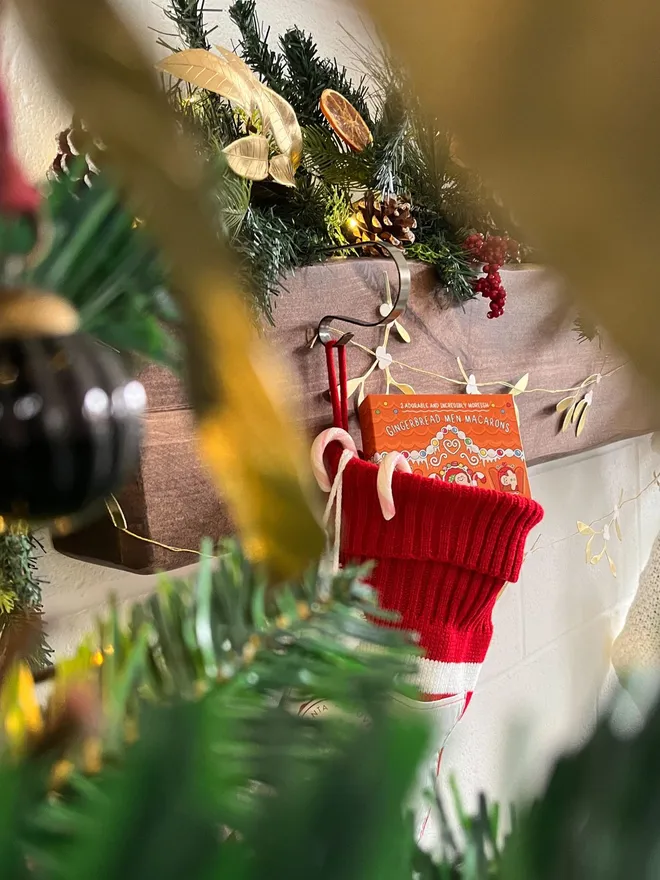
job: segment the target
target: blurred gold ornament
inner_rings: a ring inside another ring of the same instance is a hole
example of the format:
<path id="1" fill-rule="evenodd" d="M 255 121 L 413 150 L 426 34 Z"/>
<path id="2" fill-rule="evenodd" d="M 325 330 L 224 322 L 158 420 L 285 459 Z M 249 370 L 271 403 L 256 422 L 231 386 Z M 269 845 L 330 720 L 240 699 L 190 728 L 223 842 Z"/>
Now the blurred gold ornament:
<path id="1" fill-rule="evenodd" d="M 30 739 L 42 733 L 44 726 L 41 710 L 38 702 L 33 678 L 27 666 L 22 663 L 16 663 L 11 668 L 3 680 L 0 695 L 0 713 L 5 735 L 13 752 L 22 752 Z"/>
<path id="2" fill-rule="evenodd" d="M 245 311 L 227 249 L 216 235 L 208 208 L 207 182 L 193 143 L 182 136 L 149 61 L 107 0 L 20 0 L 15 6 L 53 80 L 92 133 L 107 147 L 107 166 L 120 178 L 136 215 L 142 217 L 172 268 L 172 290 L 182 314 L 187 346 L 189 383 L 203 455 L 216 485 L 229 502 L 237 527 L 253 559 L 264 562 L 274 578 L 298 575 L 323 549 L 323 534 L 310 505 L 311 482 L 305 467 L 307 453 L 284 403 L 275 396 L 277 369 L 275 356 L 255 334 Z"/>
<path id="3" fill-rule="evenodd" d="M 69 301 L 55 295 L 36 290 L 15 290 L 1 289 L 0 294 L 0 339 L 18 338 L 23 339 L 45 336 L 67 336 L 76 333 L 79 328 L 79 315 Z"/>
<path id="4" fill-rule="evenodd" d="M 493 0 L 487 2 L 444 0 L 410 5 L 403 16 L 398 0 L 362 0 L 394 51 L 408 68 L 424 105 L 460 138 L 462 160 L 477 169 L 513 210 L 531 245 L 540 249 L 546 262 L 564 271 L 577 297 L 647 374 L 660 384 L 660 347 L 657 343 L 657 292 L 651 280 L 657 275 L 655 246 L 660 234 L 660 101 L 657 42 L 660 25 L 660 4 L 651 0 L 561 0 L 557 3 L 531 3 L 527 0 Z"/>

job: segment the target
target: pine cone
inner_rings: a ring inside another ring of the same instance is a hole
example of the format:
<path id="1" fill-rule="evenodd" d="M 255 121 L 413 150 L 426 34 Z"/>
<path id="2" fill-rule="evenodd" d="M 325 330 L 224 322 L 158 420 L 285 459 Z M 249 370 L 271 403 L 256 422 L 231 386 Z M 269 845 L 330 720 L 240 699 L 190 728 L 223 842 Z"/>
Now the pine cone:
<path id="1" fill-rule="evenodd" d="M 100 172 L 94 159 L 98 158 L 100 147 L 94 143 L 80 121 L 74 119 L 71 125 L 59 134 L 57 140 L 58 152 L 52 164 L 50 173 L 53 178 L 67 177 L 77 182 L 90 186 L 94 177 Z"/>
<path id="2" fill-rule="evenodd" d="M 368 192 L 362 199 L 353 205 L 355 213 L 349 221 L 348 235 L 353 241 L 368 242 L 388 242 L 399 248 L 415 242 L 414 230 L 417 226 L 417 221 L 412 214 L 411 205 L 393 194 L 383 198 L 372 192 Z M 381 256 L 382 251 L 376 247 L 364 249 L 370 255 Z"/>

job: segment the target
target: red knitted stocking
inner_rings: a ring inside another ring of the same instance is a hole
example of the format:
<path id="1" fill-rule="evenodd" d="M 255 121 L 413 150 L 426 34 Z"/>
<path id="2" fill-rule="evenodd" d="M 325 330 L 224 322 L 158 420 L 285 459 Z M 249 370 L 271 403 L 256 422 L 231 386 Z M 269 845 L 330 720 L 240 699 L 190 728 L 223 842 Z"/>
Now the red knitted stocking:
<path id="1" fill-rule="evenodd" d="M 425 656 L 420 662 L 419 681 L 420 698 L 430 710 L 437 709 L 436 765 L 444 741 L 465 710 L 473 691 L 492 636 L 492 608 L 505 583 L 517 580 L 522 565 L 526 536 L 544 515 L 541 506 L 524 496 L 447 483 L 417 475 L 394 473 L 392 488 L 397 515 L 390 522 L 384 521 L 376 493 L 377 466 L 353 457 L 343 473 L 343 502 L 341 540 L 341 563 L 376 561 L 370 581 L 377 588 L 382 607 L 399 613 L 400 621 L 391 625 L 418 633 Z M 326 458 L 330 474 L 335 473 L 342 449 L 335 442 L 328 447 Z"/>
<path id="2" fill-rule="evenodd" d="M 389 523 L 383 519 L 376 492 L 377 466 L 354 458 L 344 470 L 341 545 L 341 563 L 376 561 L 371 581 L 378 590 L 382 607 L 399 612 L 401 620 L 393 626 L 417 632 L 426 656 L 421 662 L 419 688 L 424 700 L 472 692 L 492 637 L 491 611 L 505 583 L 518 580 L 527 534 L 543 517 L 542 507 L 524 496 L 456 485 L 415 475 L 395 473 L 392 486 L 397 515 Z M 327 451 L 332 473 L 336 468 L 340 451 L 334 443 Z"/>

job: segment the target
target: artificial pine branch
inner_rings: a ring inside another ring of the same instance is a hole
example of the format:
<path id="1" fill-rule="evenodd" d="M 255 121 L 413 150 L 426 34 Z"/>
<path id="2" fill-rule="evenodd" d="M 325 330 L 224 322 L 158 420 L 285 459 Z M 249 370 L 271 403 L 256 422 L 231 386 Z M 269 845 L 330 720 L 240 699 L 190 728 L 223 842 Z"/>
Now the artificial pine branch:
<path id="1" fill-rule="evenodd" d="M 364 75 L 355 86 L 345 67 L 340 67 L 335 59 L 319 58 L 317 45 L 311 36 L 297 28 L 292 28 L 280 37 L 280 46 L 286 61 L 289 81 L 290 101 L 296 110 L 301 125 L 324 124 L 325 120 L 319 106 L 321 95 L 325 89 L 332 89 L 343 95 L 359 112 L 369 127 L 373 125 L 367 99 L 368 95 L 366 80 Z"/>
<path id="2" fill-rule="evenodd" d="M 287 97 L 288 87 L 288 79 L 286 75 L 284 58 L 280 54 L 269 48 L 268 41 L 270 29 L 264 29 L 258 19 L 254 0 L 238 0 L 229 7 L 229 17 L 239 29 L 241 36 L 236 48 L 240 55 L 264 83 L 283 97 Z"/>
<path id="3" fill-rule="evenodd" d="M 434 267 L 443 286 L 452 298 L 458 302 L 464 302 L 474 298 L 475 294 L 472 283 L 477 274 L 474 265 L 466 256 L 464 249 L 441 231 L 425 236 L 424 241 L 411 245 L 407 250 L 411 258 L 430 264 Z"/>
<path id="4" fill-rule="evenodd" d="M 34 698 L 16 674 L 3 681 L 1 730 L 20 740 L 19 754 L 0 753 L 0 814 L 2 821 L 0 876 L 121 880 L 126 877 L 261 879 L 307 873 L 311 864 L 322 878 L 355 877 L 413 880 L 555 880 L 561 876 L 604 879 L 656 877 L 660 796 L 653 772 L 660 742 L 660 707 L 653 708 L 640 731 L 622 738 L 605 718 L 581 749 L 560 760 L 535 803 L 515 812 L 507 830 L 501 829 L 499 809 L 480 795 L 474 815 L 468 812 L 453 784 L 454 824 L 439 801 L 440 842 L 436 851 L 424 854 L 416 844 L 406 803 L 425 744 L 418 713 L 392 712 L 389 696 L 399 674 L 409 671 L 402 656 L 411 650 L 399 633 L 373 625 L 366 617 L 380 614 L 369 593 L 348 571 L 333 578 L 313 573 L 302 583 L 269 593 L 260 575 L 233 545 L 213 567 L 207 557 L 191 582 L 165 581 L 158 594 L 135 606 L 127 627 L 114 609 L 62 669 L 62 683 L 96 669 L 100 704 L 94 717 L 78 686 L 72 701 L 61 689 L 41 735 Z M 309 693 L 338 709 L 321 719 L 308 719 L 296 711 L 297 701 Z M 93 720 L 105 739 L 76 742 L 72 735 L 84 736 Z M 360 650 L 355 645 L 367 642 L 379 650 Z M 355 723 L 364 713 L 372 724 Z"/>
<path id="5" fill-rule="evenodd" d="M 82 329 L 114 348 L 126 353 L 136 354 L 177 369 L 179 362 L 179 349 L 170 328 L 179 320 L 165 289 L 166 272 L 158 254 L 144 231 L 121 203 L 118 194 L 102 174 L 95 175 L 92 187 L 80 187 L 76 180 L 64 176 L 49 182 L 44 207 L 51 219 L 54 232 L 49 248 L 37 265 L 25 271 L 13 282 L 55 291 L 70 300 L 80 312 Z"/>
<path id="6" fill-rule="evenodd" d="M 240 31 L 241 36 L 237 46 L 238 52 L 259 77 L 271 88 L 283 96 L 292 105 L 302 126 L 324 124 L 324 118 L 319 108 L 321 93 L 328 88 L 338 91 L 355 106 L 370 126 L 371 120 L 368 104 L 366 78 L 362 77 L 357 86 L 352 82 L 345 67 L 340 67 L 335 59 L 320 58 L 318 48 L 312 36 L 295 27 L 290 29 L 279 38 L 280 53 L 270 49 L 268 45 L 270 31 L 262 27 L 256 13 L 256 0 L 237 0 L 229 7 L 229 15 Z"/>
<path id="7" fill-rule="evenodd" d="M 355 153 L 339 142 L 335 134 L 326 127 L 313 125 L 303 129 L 304 141 L 304 160 L 306 167 L 327 185 L 341 187 L 346 191 L 366 189 L 370 187 L 374 176 L 373 160 L 374 152 L 372 147 L 368 147 L 361 153 Z"/>
<path id="8" fill-rule="evenodd" d="M 573 329 L 578 335 L 578 341 L 581 343 L 587 341 L 592 341 L 598 338 L 599 346 L 602 345 L 602 341 L 599 328 L 595 322 L 589 316 L 584 313 L 580 313 L 576 318 L 573 325 Z"/>
<path id="9" fill-rule="evenodd" d="M 214 27 L 208 28 L 205 24 L 205 0 L 170 0 L 169 6 L 164 9 L 165 16 L 176 26 L 177 35 L 183 44 L 189 48 L 201 48 L 209 50 L 211 48 L 209 36 L 215 29 Z M 171 48 L 165 41 L 163 37 L 168 35 L 162 35 L 158 42 L 166 48 Z"/>

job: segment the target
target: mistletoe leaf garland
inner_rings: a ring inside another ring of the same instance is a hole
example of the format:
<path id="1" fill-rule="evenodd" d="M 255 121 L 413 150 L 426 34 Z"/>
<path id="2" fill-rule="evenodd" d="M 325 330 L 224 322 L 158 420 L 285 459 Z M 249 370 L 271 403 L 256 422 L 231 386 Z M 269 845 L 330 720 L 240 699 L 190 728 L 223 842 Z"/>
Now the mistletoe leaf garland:
<path id="1" fill-rule="evenodd" d="M 571 423 L 579 425 L 580 420 L 583 413 L 587 406 L 587 401 L 583 399 L 576 404 L 572 409 Z"/>
<path id="2" fill-rule="evenodd" d="M 510 390 L 510 394 L 513 396 L 517 396 L 525 392 L 528 386 L 529 382 L 529 373 L 526 373 L 514 384 Z"/>
<path id="3" fill-rule="evenodd" d="M 580 437 L 584 430 L 586 425 L 587 414 L 593 402 L 593 389 L 589 390 L 581 397 L 584 390 L 592 383 L 598 383 L 601 377 L 598 373 L 586 379 L 574 394 L 561 400 L 556 406 L 556 412 L 565 414 L 562 420 L 561 432 L 565 433 L 571 426 L 575 426 L 576 437 Z"/>
<path id="4" fill-rule="evenodd" d="M 585 427 L 586 423 L 586 419 L 587 413 L 589 406 L 589 402 L 585 400 L 580 402 L 579 407 L 581 407 L 580 415 L 577 418 L 576 436 L 580 437 Z"/>
<path id="5" fill-rule="evenodd" d="M 615 531 L 618 539 L 620 543 L 623 541 L 623 538 L 621 529 L 618 517 L 614 520 Z"/>
<path id="6" fill-rule="evenodd" d="M 557 413 L 561 413 L 565 411 L 574 404 L 575 399 L 574 395 L 572 395 L 563 399 L 557 404 L 556 409 Z"/>

